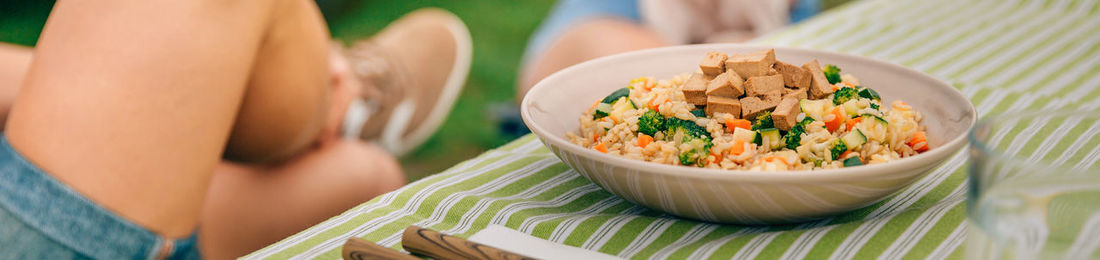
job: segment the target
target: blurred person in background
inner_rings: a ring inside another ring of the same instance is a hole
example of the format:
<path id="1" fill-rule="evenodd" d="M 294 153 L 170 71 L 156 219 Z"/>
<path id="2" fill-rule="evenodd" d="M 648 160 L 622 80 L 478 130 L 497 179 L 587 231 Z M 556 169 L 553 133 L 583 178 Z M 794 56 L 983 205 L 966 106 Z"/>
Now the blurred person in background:
<path id="1" fill-rule="evenodd" d="M 0 259 L 67 259 L 232 258 L 263 247 L 383 193 L 405 185 L 405 176 L 393 157 L 422 144 L 448 114 L 469 70 L 471 50 L 469 34 L 463 23 L 445 10 L 425 9 L 408 14 L 374 36 L 347 47 L 332 42 L 315 3 L 307 0 L 244 1 L 59 1 L 54 7 L 36 48 L 0 44 L 0 114 L 5 132 L 0 140 Z"/>
<path id="2" fill-rule="evenodd" d="M 521 100 L 526 92 L 543 78 L 566 67 L 591 59 L 624 52 L 672 45 L 723 42 L 742 42 L 782 28 L 789 24 L 798 22 L 819 12 L 821 8 L 820 0 L 609 0 L 595 1 L 573 0 L 559 0 L 547 18 L 530 39 L 522 62 L 517 89 L 517 99 Z"/>

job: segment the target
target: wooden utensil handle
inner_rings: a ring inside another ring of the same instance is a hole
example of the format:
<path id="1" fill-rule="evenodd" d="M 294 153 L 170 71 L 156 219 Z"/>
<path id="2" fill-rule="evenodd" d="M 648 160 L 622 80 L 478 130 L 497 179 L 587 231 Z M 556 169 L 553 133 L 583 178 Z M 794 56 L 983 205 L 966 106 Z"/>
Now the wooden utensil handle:
<path id="1" fill-rule="evenodd" d="M 402 244 L 405 249 L 410 252 L 438 259 L 483 259 L 487 260 L 504 259 L 534 259 L 525 256 L 496 248 L 473 242 L 460 238 L 443 234 L 432 230 L 423 228 L 416 226 L 409 226 L 404 232 L 402 238 Z"/>
<path id="2" fill-rule="evenodd" d="M 347 240 L 342 249 L 342 255 L 344 259 L 353 260 L 378 259 L 418 260 L 420 260 L 420 258 L 409 255 L 396 250 L 380 246 L 369 241 L 354 237 Z"/>

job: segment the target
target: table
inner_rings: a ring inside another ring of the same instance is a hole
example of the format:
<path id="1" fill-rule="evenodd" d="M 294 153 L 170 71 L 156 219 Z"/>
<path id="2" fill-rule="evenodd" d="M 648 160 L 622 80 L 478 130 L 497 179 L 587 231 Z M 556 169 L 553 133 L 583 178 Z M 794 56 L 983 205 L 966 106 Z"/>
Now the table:
<path id="1" fill-rule="evenodd" d="M 340 258 L 340 247 L 349 236 L 361 237 L 400 250 L 400 232 L 409 225 L 418 225 L 466 238 L 493 222 L 548 240 L 630 258 L 907 258 L 962 258 L 965 238 L 966 152 L 960 152 L 925 177 L 883 201 L 849 213 L 807 223 L 779 226 L 743 226 L 711 224 L 681 219 L 643 208 L 607 193 L 564 165 L 531 134 L 456 166 L 358 206 L 342 214 L 253 253 L 246 258 Z M 1089 0 L 927 0 L 923 1 L 867 0 L 842 6 L 791 28 L 757 39 L 754 43 L 811 48 L 849 53 L 902 64 L 928 73 L 954 85 L 973 101 L 980 115 L 1041 109 L 1100 108 L 1100 34 L 1100 2 Z M 1019 155 L 1041 157 L 1052 153 L 1073 152 L 1040 145 L 1019 147 Z M 1004 138 L 1027 138 L 1025 133 L 1050 131 L 1051 126 L 1037 125 L 1009 134 Z"/>

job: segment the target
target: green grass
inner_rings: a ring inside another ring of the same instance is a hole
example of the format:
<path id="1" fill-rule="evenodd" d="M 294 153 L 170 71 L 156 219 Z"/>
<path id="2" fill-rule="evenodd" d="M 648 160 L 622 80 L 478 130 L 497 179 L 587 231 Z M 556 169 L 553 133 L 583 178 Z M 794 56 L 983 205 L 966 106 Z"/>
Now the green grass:
<path id="1" fill-rule="evenodd" d="M 416 180 L 443 170 L 492 148 L 510 142 L 510 138 L 501 136 L 495 123 L 489 121 L 487 104 L 513 102 L 515 93 L 514 88 L 520 60 L 528 38 L 552 6 L 553 0 L 526 0 L 520 1 L 500 0 L 452 1 L 373 0 L 362 1 L 320 0 L 333 36 L 346 42 L 366 38 L 403 14 L 424 7 L 438 7 L 455 13 L 466 23 L 470 30 L 474 43 L 474 56 L 470 74 L 464 89 L 453 111 L 441 128 L 426 144 L 400 159 L 410 180 Z M 52 1 L 17 0 L 13 1 L 0 1 L 0 41 L 31 46 L 36 41 L 52 5 Z"/>

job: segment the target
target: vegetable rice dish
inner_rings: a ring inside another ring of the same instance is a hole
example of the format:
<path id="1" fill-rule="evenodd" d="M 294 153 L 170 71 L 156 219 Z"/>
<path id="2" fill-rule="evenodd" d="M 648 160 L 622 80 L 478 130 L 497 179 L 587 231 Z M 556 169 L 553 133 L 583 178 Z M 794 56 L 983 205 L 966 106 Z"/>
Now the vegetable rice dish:
<path id="1" fill-rule="evenodd" d="M 641 77 L 631 80 L 625 88 L 621 88 L 598 100 L 581 115 L 578 132 L 566 133 L 571 142 L 601 152 L 649 162 L 719 169 L 770 171 L 828 169 L 883 163 L 918 154 L 930 150 L 920 113 L 901 100 L 885 103 L 876 91 L 860 84 L 859 79 L 851 74 L 841 74 L 841 69 L 834 65 L 821 66 L 816 59 L 799 66 L 775 60 L 774 49 L 733 55 L 717 52 L 707 53 L 695 73 L 687 73 L 663 80 Z"/>

